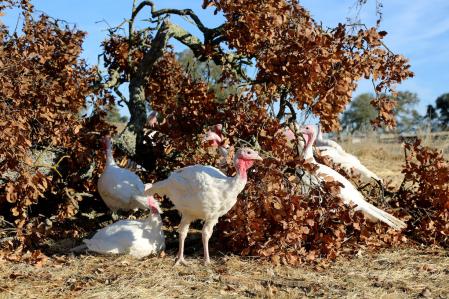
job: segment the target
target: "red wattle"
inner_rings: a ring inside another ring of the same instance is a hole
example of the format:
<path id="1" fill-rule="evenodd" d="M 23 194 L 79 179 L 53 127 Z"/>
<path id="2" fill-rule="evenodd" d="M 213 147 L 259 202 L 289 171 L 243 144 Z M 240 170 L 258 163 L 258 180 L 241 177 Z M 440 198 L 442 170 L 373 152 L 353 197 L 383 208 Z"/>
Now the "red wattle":
<path id="1" fill-rule="evenodd" d="M 247 172 L 250 167 L 254 164 L 254 162 L 253 160 L 249 160 L 240 158 L 236 160 L 236 166 L 238 173 L 238 174 L 241 178 L 246 180 L 247 178 Z"/>
<path id="2" fill-rule="evenodd" d="M 303 136 L 305 143 L 305 147 L 307 147 L 309 143 L 310 139 L 310 137 L 308 133 L 304 133 Z"/>

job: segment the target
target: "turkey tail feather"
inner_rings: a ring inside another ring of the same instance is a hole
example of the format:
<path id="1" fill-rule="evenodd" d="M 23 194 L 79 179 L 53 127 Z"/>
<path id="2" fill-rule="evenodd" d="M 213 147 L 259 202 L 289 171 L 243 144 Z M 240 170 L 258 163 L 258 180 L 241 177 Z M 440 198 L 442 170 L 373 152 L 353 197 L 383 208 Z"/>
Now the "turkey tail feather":
<path id="1" fill-rule="evenodd" d="M 359 207 L 362 211 L 370 216 L 379 220 L 385 223 L 391 227 L 398 230 L 405 228 L 407 225 L 402 221 L 388 213 L 380 209 L 369 203 L 367 203 L 362 206 L 363 207 Z"/>
<path id="2" fill-rule="evenodd" d="M 380 177 L 370 170 L 365 166 L 362 164 L 360 164 L 360 166 L 359 171 L 363 173 L 366 177 L 371 178 L 377 181 L 383 182 L 383 181 Z"/>

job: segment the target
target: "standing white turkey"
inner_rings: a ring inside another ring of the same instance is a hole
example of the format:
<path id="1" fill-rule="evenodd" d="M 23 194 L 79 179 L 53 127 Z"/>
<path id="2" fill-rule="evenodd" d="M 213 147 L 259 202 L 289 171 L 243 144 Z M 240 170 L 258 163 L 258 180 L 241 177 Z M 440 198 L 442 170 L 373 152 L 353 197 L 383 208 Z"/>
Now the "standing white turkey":
<path id="1" fill-rule="evenodd" d="M 208 242 L 213 230 L 214 225 L 218 222 L 218 218 L 227 213 L 236 203 L 238 194 L 243 190 L 247 180 L 247 171 L 253 164 L 255 160 L 263 160 L 256 151 L 248 148 L 238 149 L 234 157 L 234 163 L 237 172 L 234 177 L 228 177 L 215 167 L 200 165 L 189 166 L 172 172 L 168 178 L 162 181 L 154 183 L 152 187 L 145 193 L 151 195 L 157 194 L 161 196 L 165 195 L 173 202 L 177 210 L 181 213 L 182 217 L 179 227 L 179 249 L 176 264 L 186 264 L 183 254 L 184 248 L 184 242 L 187 235 L 190 223 L 197 219 L 205 220 L 202 232 L 202 239 L 204 250 L 205 265 L 210 263 L 208 246 Z"/>
<path id="2" fill-rule="evenodd" d="M 329 158 L 333 163 L 338 164 L 345 170 L 349 172 L 353 169 L 362 176 L 362 178 L 369 180 L 369 179 L 373 179 L 378 182 L 383 190 L 383 181 L 380 177 L 363 165 L 357 157 L 348 153 L 336 142 L 322 137 L 322 133 L 318 124 L 317 129 L 318 135 L 315 143 L 318 150 L 320 150 L 321 155 Z"/>
<path id="3" fill-rule="evenodd" d="M 361 193 L 344 177 L 332 169 L 316 162 L 313 156 L 313 151 L 312 147 L 317 135 L 316 127 L 312 125 L 307 125 L 301 130 L 305 140 L 305 145 L 304 158 L 310 161 L 318 166 L 317 176 L 323 179 L 327 176 L 331 177 L 336 181 L 342 184 L 339 195 L 345 204 L 353 203 L 357 206 L 356 210 L 360 210 L 367 216 L 370 221 L 379 220 L 396 229 L 401 229 L 406 227 L 406 224 L 400 220 L 386 212 L 374 206 L 366 201 Z"/>
<path id="4" fill-rule="evenodd" d="M 115 162 L 112 153 L 112 144 L 111 139 L 108 135 L 102 138 L 102 142 L 106 157 L 106 162 L 104 170 L 98 181 L 97 188 L 101 197 L 107 206 L 114 212 L 118 210 L 123 210 L 125 211 L 137 209 L 150 209 L 160 212 L 160 209 L 158 204 L 153 197 L 145 196 L 145 185 L 136 174 L 129 170 L 119 167 Z"/>
<path id="5" fill-rule="evenodd" d="M 86 244 L 73 249 L 77 251 L 83 250 L 87 247 L 88 250 L 104 254 L 128 254 L 136 258 L 142 258 L 150 255 L 154 255 L 165 249 L 165 238 L 162 229 L 162 221 L 158 211 L 153 211 L 149 218 L 138 220 L 121 220 L 103 228 L 97 231 L 95 235 L 90 239 L 82 240 Z"/>

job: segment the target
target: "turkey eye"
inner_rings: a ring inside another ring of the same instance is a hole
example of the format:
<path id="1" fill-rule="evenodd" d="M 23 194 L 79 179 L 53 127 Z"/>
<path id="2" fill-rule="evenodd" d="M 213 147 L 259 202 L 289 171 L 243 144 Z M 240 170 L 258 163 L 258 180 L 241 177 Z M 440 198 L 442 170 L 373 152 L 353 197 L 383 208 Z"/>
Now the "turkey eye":
<path id="1" fill-rule="evenodd" d="M 248 152 L 247 150 L 247 154 L 250 154 L 249 150 Z"/>

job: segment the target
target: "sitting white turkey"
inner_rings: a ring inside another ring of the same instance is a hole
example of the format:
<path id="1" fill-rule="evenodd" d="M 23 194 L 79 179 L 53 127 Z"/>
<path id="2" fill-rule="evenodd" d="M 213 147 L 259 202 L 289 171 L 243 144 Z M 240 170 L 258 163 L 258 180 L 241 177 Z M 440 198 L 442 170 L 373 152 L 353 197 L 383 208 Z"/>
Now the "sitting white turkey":
<path id="1" fill-rule="evenodd" d="M 190 223 L 197 219 L 205 220 L 202 232 L 202 237 L 204 252 L 205 264 L 210 263 L 208 244 L 209 238 L 211 237 L 214 225 L 218 222 L 218 218 L 226 214 L 236 203 L 238 194 L 244 189 L 247 181 L 247 171 L 253 164 L 255 160 L 263 160 L 256 151 L 248 148 L 241 148 L 236 151 L 234 158 L 234 162 L 237 172 L 234 177 L 228 177 L 215 167 L 200 165 L 189 166 L 172 172 L 168 178 L 162 181 L 154 183 L 152 187 L 146 191 L 146 194 L 152 195 L 157 194 L 161 196 L 165 195 L 173 202 L 177 210 L 181 213 L 182 217 L 178 230 L 179 232 L 179 249 L 176 264 L 186 264 L 183 254 L 184 248 L 184 242 L 187 235 Z"/>
<path id="2" fill-rule="evenodd" d="M 129 170 L 119 167 L 115 162 L 112 153 L 112 144 L 111 139 L 108 135 L 102 138 L 102 142 L 106 157 L 106 162 L 104 170 L 98 181 L 97 188 L 101 197 L 107 206 L 114 212 L 118 210 L 123 210 L 125 211 L 137 209 L 147 209 L 151 208 L 154 211 L 162 212 L 161 211 L 158 204 L 153 197 L 146 196 L 144 195 L 145 185 L 136 174 Z"/>
<path id="3" fill-rule="evenodd" d="M 150 255 L 154 255 L 165 249 L 165 238 L 162 229 L 162 220 L 158 212 L 153 210 L 152 214 L 145 219 L 139 220 L 121 220 L 103 228 L 97 231 L 92 238 L 83 240 L 84 244 L 76 247 L 70 251 L 77 252 L 88 250 L 103 254 L 128 254 L 136 258 L 142 258 Z"/>
<path id="4" fill-rule="evenodd" d="M 165 238 L 162 229 L 162 220 L 158 212 L 153 212 L 148 218 L 139 220 L 121 220 L 103 228 L 97 231 L 95 235 L 90 239 L 83 240 L 86 246 L 80 246 L 75 249 L 78 251 L 87 248 L 88 250 L 103 254 L 128 254 L 136 258 L 142 258 L 150 255 L 154 255 L 165 249 Z"/>

